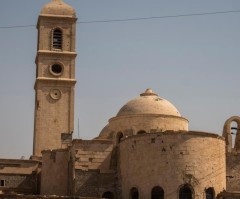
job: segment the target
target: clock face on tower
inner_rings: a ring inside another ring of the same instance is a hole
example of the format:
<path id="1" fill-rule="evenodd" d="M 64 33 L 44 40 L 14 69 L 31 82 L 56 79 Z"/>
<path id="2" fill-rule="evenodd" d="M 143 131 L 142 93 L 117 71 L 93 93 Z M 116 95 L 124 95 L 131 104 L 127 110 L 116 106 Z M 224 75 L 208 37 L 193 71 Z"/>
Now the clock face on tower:
<path id="1" fill-rule="evenodd" d="M 58 89 L 52 89 L 50 92 L 50 97 L 55 100 L 59 100 L 61 98 L 61 94 L 62 94 L 60 90 Z"/>

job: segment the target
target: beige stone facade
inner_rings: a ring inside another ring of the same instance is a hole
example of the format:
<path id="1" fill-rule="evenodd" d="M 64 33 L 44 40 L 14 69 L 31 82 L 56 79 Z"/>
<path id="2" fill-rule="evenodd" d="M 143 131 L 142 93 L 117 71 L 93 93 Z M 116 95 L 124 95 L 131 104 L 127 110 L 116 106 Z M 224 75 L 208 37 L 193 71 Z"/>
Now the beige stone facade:
<path id="1" fill-rule="evenodd" d="M 206 132 L 193 131 L 188 129 L 188 120 L 182 116 L 175 106 L 149 89 L 125 104 L 114 117 L 110 118 L 108 123 L 94 140 L 72 140 L 74 109 L 75 63 L 76 55 L 75 49 L 76 33 L 76 14 L 74 9 L 61 0 L 53 0 L 42 8 L 37 24 L 38 34 L 38 44 L 36 60 L 35 105 L 35 116 L 33 154 L 30 160 L 10 160 L 0 159 L 0 198 L 12 199 L 17 198 L 47 198 L 51 199 L 58 198 L 90 198 L 139 199 L 240 199 L 240 117 L 234 116 L 228 119 L 224 125 L 222 136 Z M 236 139 L 234 145 L 232 139 L 232 129 L 236 134 Z M 233 121 L 238 126 L 232 126 Z"/>
<path id="2" fill-rule="evenodd" d="M 208 134 L 200 132 L 190 132 L 167 132 L 133 136 L 126 139 L 120 144 L 120 161 L 121 181 L 123 198 L 128 198 L 130 189 L 135 186 L 139 191 L 139 198 L 151 198 L 151 191 L 153 187 L 158 186 L 163 187 L 165 198 L 172 199 L 178 198 L 178 191 L 182 185 L 187 184 L 194 190 L 194 199 L 202 199 L 205 195 L 204 190 L 208 188 L 213 187 L 216 195 L 226 188 L 226 177 L 225 154 L 225 143 L 223 138 L 213 134 Z"/>
<path id="3" fill-rule="evenodd" d="M 63 2 L 59 1 L 52 1 L 43 7 L 39 16 L 37 27 L 38 31 L 38 46 L 36 60 L 36 76 L 35 91 L 36 93 L 35 102 L 34 146 L 33 151 L 33 157 L 41 157 L 41 150 L 65 148 L 69 145 L 69 140 L 71 140 L 74 124 L 74 86 L 76 82 L 75 77 L 75 62 L 76 54 L 75 50 L 76 26 L 76 21 L 75 10 Z"/>

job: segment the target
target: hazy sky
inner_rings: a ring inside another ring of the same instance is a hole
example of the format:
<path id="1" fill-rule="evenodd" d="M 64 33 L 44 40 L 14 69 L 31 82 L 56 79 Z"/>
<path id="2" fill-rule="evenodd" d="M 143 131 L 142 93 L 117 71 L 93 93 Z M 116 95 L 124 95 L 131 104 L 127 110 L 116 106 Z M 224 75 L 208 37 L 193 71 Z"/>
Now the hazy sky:
<path id="1" fill-rule="evenodd" d="M 77 122 L 79 117 L 80 137 L 86 139 L 91 139 L 97 136 L 110 118 L 115 116 L 120 108 L 128 101 L 137 96 L 149 87 L 161 96 L 174 104 L 183 116 L 189 120 L 189 126 L 191 130 L 199 130 L 222 134 L 223 123 L 232 115 L 240 115 L 240 92 L 239 88 L 240 70 L 240 13 L 234 13 L 187 17 L 157 19 L 125 22 L 77 24 L 77 47 L 76 76 L 77 80 L 75 100 L 75 128 L 74 137 L 77 137 Z M 31 155 L 32 151 L 34 108 L 35 56 L 36 56 L 37 32 L 35 27 L 0 29 L 0 158 L 19 158 L 23 155 L 27 158 Z M 173 15 L 240 10 L 240 0 L 234 0 L 148 0 L 65 0 L 76 9 L 78 21 L 104 20 Z M 41 8 L 49 0 L 0 0 L 0 26 L 35 25 Z"/>

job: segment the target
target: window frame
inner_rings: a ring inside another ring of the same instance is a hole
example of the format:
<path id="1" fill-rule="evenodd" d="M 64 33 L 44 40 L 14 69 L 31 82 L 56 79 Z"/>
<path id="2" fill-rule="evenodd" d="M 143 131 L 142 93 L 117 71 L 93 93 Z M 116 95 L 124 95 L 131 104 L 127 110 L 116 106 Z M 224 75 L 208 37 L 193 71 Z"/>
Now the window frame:
<path id="1" fill-rule="evenodd" d="M 57 27 L 53 29 L 52 32 L 52 39 L 51 44 L 52 50 L 59 51 L 61 51 L 63 48 L 63 30 L 59 27 Z"/>

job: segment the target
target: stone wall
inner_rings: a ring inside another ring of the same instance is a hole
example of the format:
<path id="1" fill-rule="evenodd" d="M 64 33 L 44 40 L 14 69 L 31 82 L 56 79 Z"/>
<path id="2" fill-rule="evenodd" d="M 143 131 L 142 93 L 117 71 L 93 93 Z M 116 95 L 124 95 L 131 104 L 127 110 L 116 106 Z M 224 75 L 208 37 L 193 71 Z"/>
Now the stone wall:
<path id="1" fill-rule="evenodd" d="M 41 195 L 68 195 L 69 190 L 68 189 L 69 182 L 71 179 L 71 175 L 69 178 L 69 161 L 70 155 L 68 149 L 61 149 L 57 150 L 52 150 L 54 151 L 47 150 L 42 152 L 43 156 L 42 157 L 42 161 L 41 184 Z"/>
<path id="2" fill-rule="evenodd" d="M 188 120 L 184 118 L 175 116 L 162 115 L 146 114 L 142 115 L 138 115 L 120 116 L 112 118 L 109 121 L 108 127 L 101 132 L 99 136 L 99 138 L 112 138 L 113 136 L 113 132 L 118 133 L 118 132 L 122 132 L 124 137 L 127 136 L 131 135 L 135 135 L 140 131 L 144 131 L 148 133 L 155 132 L 163 132 L 168 130 L 179 131 L 181 130 L 186 131 L 188 130 Z"/>
<path id="3" fill-rule="evenodd" d="M 12 193 L 31 194 L 37 194 L 38 192 L 38 170 L 39 162 L 37 161 L 30 160 L 8 159 L 0 159 L 0 179 L 1 183 L 0 188 L 0 192 L 5 193 Z"/>
<path id="4" fill-rule="evenodd" d="M 237 192 L 232 192 L 224 191 L 220 193 L 217 197 L 217 199 L 240 199 L 240 192 L 239 191 Z"/>
<path id="5" fill-rule="evenodd" d="M 227 153 L 227 187 L 227 191 L 240 191 L 240 153 L 232 152 L 231 153 Z"/>
<path id="6" fill-rule="evenodd" d="M 114 157 L 112 156 L 113 144 L 111 140 L 74 140 L 72 149 L 72 153 L 74 157 L 75 161 L 75 166 L 74 164 L 75 169 L 88 170 L 101 170 L 101 173 L 105 171 L 109 171 L 109 169 L 115 169 L 110 167 Z"/>
<path id="7" fill-rule="evenodd" d="M 75 195 L 79 196 L 90 197 L 101 197 L 104 192 L 111 191 L 109 192 L 115 193 L 115 173 L 102 173 L 101 174 L 99 170 L 87 170 L 89 171 L 76 170 L 75 173 Z"/>
<path id="8" fill-rule="evenodd" d="M 18 195 L 4 194 L 0 194 L 0 199 L 100 199 L 102 198 L 90 197 L 85 197 L 69 196 L 49 196 L 43 195 L 45 196 L 37 195 Z"/>
<path id="9" fill-rule="evenodd" d="M 16 175 L 18 174 L 6 175 L 0 174 L 0 179 L 5 181 L 5 185 L 4 187 L 0 187 L 0 192 L 5 193 L 9 193 L 28 194 L 35 194 L 37 191 L 37 180 L 35 175 Z"/>
<path id="10" fill-rule="evenodd" d="M 120 165 L 122 193 L 122 198 L 128 198 L 131 187 L 136 187 L 139 192 L 139 198 L 150 198 L 152 187 L 159 186 L 164 189 L 165 198 L 170 199 L 174 199 L 178 198 L 178 193 L 181 185 L 188 184 L 193 188 L 194 195 L 194 199 L 200 199 L 205 198 L 205 190 L 208 188 L 214 188 L 216 195 L 226 188 L 226 177 L 225 154 L 225 144 L 224 139 L 220 136 L 208 133 L 198 132 L 168 132 L 164 133 L 160 133 L 146 134 L 128 137 L 120 143 Z"/>
<path id="11" fill-rule="evenodd" d="M 116 153 L 113 153 L 113 145 L 112 141 L 108 140 L 74 140 L 71 154 L 74 154 L 73 160 L 74 164 L 74 175 L 73 173 L 74 178 L 73 195 L 97 197 L 101 197 L 103 193 L 109 191 L 115 194 L 115 190 L 116 178 L 115 180 L 116 172 Z"/>

